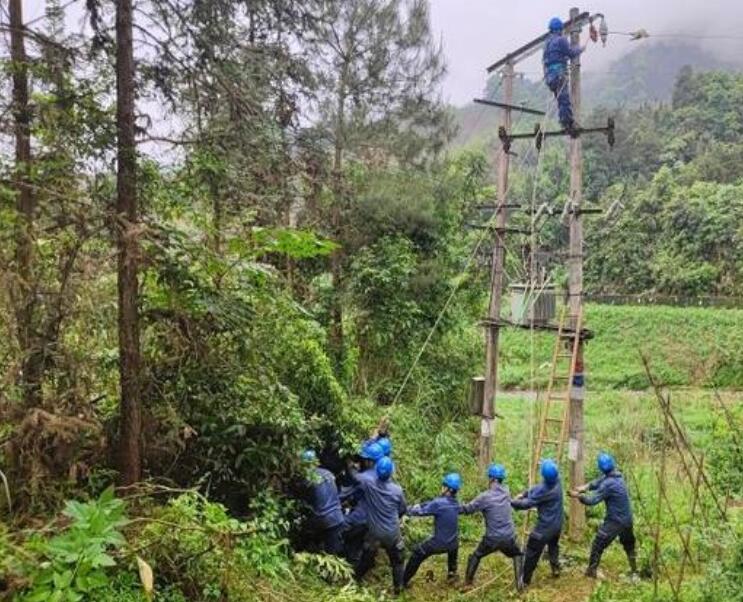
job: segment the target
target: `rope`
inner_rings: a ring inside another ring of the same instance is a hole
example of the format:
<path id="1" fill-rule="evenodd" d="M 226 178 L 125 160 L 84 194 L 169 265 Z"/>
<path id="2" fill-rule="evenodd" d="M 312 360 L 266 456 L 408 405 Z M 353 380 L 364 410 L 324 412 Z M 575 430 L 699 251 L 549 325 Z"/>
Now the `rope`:
<path id="1" fill-rule="evenodd" d="M 533 311 L 530 321 L 530 388 L 535 394 L 534 402 L 530 404 L 529 417 L 529 430 L 528 453 L 529 463 L 527 476 L 528 488 L 532 487 L 532 470 L 531 466 L 534 459 L 535 432 L 535 415 L 537 407 L 536 382 L 536 361 L 534 317 Z M 535 272 L 534 267 L 537 242 L 537 235 L 535 213 L 539 171 L 542 157 L 542 149 L 538 153 L 532 183 L 532 193 L 530 201 L 530 256 L 528 264 L 528 272 L 529 280 L 528 287 L 525 292 L 525 305 L 528 306 L 528 300 L 536 287 Z M 547 120 L 554 111 L 556 104 L 556 99 L 562 91 L 568 80 L 567 77 L 553 99 L 545 114 L 540 130 L 545 131 Z M 523 525 L 522 539 L 526 539 L 529 522 L 529 513 L 526 514 Z M 542 293 L 550 279 L 546 279 L 535 299 Z M 545 137 L 542 144 L 546 144 Z"/>
<path id="2" fill-rule="evenodd" d="M 457 292 L 458 292 L 460 279 L 472 264 L 485 238 L 489 233 L 489 229 L 492 223 L 497 217 L 497 209 L 485 225 L 485 227 L 477 240 L 473 251 L 468 257 L 462 269 L 457 275 L 451 291 L 447 298 L 434 323 L 414 359 L 394 397 L 391 405 L 396 405 L 411 376 L 432 338 L 443 316 Z M 532 148 L 531 145 L 521 158 L 520 164 L 524 165 Z M 510 181 L 504 196 L 506 198 L 511 186 Z M 556 101 L 554 97 L 550 102 L 550 109 Z M 516 126 L 522 118 L 521 114 L 518 116 Z M 547 115 L 545 114 L 544 122 L 546 123 Z M 502 146 L 499 152 L 503 152 Z"/>
<path id="3" fill-rule="evenodd" d="M 478 253 L 483 241 L 488 234 L 492 221 L 496 218 L 497 212 L 494 212 L 493 216 L 490 217 L 476 243 L 474 248 L 466 260 L 463 267 L 456 276 L 450 292 L 446 299 L 444 304 L 415 357 L 393 399 L 391 405 L 396 405 L 412 374 L 420 359 L 425 351 L 450 304 L 459 289 L 459 283 L 461 278 L 469 269 Z M 498 152 L 503 152 L 502 147 Z"/>

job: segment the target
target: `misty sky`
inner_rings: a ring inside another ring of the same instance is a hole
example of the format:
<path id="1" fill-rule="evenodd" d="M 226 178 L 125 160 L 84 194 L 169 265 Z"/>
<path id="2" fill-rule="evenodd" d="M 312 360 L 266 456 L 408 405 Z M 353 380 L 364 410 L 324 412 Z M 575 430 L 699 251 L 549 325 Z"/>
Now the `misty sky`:
<path id="1" fill-rule="evenodd" d="M 447 58 L 449 71 L 444 87 L 444 98 L 459 106 L 480 95 L 486 78 L 485 67 L 544 32 L 551 16 L 567 18 L 571 4 L 548 0 L 430 0 L 434 31 L 441 37 Z M 736 36 L 738 40 L 691 40 L 715 51 L 722 56 L 743 55 L 743 0 L 593 0 L 580 10 L 605 13 L 610 31 L 626 32 L 644 28 L 651 34 L 679 34 L 725 36 Z M 583 61 L 584 70 L 600 70 L 607 67 L 608 62 L 640 44 L 652 41 L 630 42 L 628 37 L 610 36 L 607 47 L 603 49 L 600 43 L 590 45 Z M 516 68 L 537 79 L 541 69 L 539 57 L 533 57 Z"/>
<path id="2" fill-rule="evenodd" d="M 480 95 L 486 79 L 485 67 L 512 50 L 545 32 L 547 20 L 553 16 L 567 17 L 572 3 L 553 0 L 430 0 L 434 31 L 443 43 L 449 70 L 444 86 L 444 98 L 454 104 L 461 105 Z M 690 40 L 718 53 L 722 57 L 743 56 L 743 0 L 593 0 L 590 4 L 578 7 L 585 11 L 605 13 L 610 31 L 626 32 L 644 28 L 651 34 L 682 34 L 694 36 L 735 36 L 735 40 Z M 640 44 L 653 43 L 653 39 L 632 43 L 627 36 L 610 36 L 606 49 L 599 44 L 591 44 L 583 60 L 584 71 L 604 70 L 610 61 Z M 43 16 L 45 0 L 23 0 L 25 21 Z M 540 58 L 536 56 L 518 65 L 517 69 L 536 79 L 541 75 Z M 68 19 L 79 25 L 83 15 L 84 0 L 78 0 L 69 8 Z M 672 40 L 661 37 L 656 40 Z"/>

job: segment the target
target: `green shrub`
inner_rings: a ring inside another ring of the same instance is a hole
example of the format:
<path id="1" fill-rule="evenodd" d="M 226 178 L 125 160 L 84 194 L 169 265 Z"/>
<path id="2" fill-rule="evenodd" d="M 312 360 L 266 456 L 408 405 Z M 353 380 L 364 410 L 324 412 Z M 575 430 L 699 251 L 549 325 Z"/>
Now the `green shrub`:
<path id="1" fill-rule="evenodd" d="M 194 492 L 174 498 L 165 507 L 157 508 L 138 538 L 140 546 L 147 550 L 146 560 L 151 564 L 159 583 L 165 586 L 176 587 L 189 599 L 206 601 L 227 599 L 237 602 L 255 600 L 255 594 L 250 584 L 257 579 L 285 579 L 291 576 L 291 563 L 288 555 L 289 547 L 286 535 L 290 526 L 287 517 L 288 508 L 269 495 L 260 496 L 254 499 L 251 509 L 252 517 L 248 523 L 231 517 L 223 505 L 209 501 Z"/>
<path id="2" fill-rule="evenodd" d="M 28 542 L 28 548 L 38 556 L 38 563 L 28 567 L 28 578 L 30 585 L 20 598 L 26 602 L 73 602 L 96 599 L 110 584 L 112 569 L 117 563 L 112 553 L 121 548 L 126 543 L 120 529 L 127 524 L 122 501 L 114 498 L 113 488 L 105 490 L 97 500 L 85 503 L 68 501 L 63 512 L 72 522 L 62 533 L 48 539 L 37 535 Z"/>

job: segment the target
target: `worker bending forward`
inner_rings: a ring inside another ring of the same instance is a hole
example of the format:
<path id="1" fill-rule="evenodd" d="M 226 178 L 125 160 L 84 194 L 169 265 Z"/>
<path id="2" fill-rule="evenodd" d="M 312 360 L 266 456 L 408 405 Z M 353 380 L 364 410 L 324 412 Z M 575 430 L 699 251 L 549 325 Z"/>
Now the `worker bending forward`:
<path id="1" fill-rule="evenodd" d="M 537 509 L 537 523 L 529 535 L 526 545 L 523 574 L 524 586 L 529 585 L 545 546 L 548 548 L 548 554 L 553 576 L 558 577 L 560 572 L 559 557 L 559 543 L 563 522 L 563 501 L 562 488 L 557 464 L 552 459 L 544 459 L 541 464 L 540 470 L 543 481 L 512 500 L 511 505 L 518 510 Z"/>
<path id="2" fill-rule="evenodd" d="M 626 553 L 633 576 L 637 573 L 635 546 L 636 542 L 633 530 L 633 517 L 627 487 L 623 477 L 616 469 L 613 456 L 602 452 L 598 457 L 597 462 L 598 469 L 602 472 L 602 476 L 570 493 L 571 497 L 576 497 L 585 505 L 591 506 L 604 502 L 606 506 L 606 512 L 604 521 L 598 530 L 592 544 L 586 576 L 595 578 L 602 554 L 617 536 Z M 591 495 L 586 495 L 586 491 L 593 491 Z"/>
<path id="3" fill-rule="evenodd" d="M 499 464 L 492 464 L 486 472 L 489 479 L 489 488 L 469 503 L 463 505 L 460 510 L 464 514 L 471 514 L 477 512 L 482 512 L 485 523 L 485 534 L 473 553 L 469 556 L 466 569 L 465 584 L 470 586 L 473 581 L 481 559 L 486 556 L 495 552 L 500 552 L 513 560 L 516 586 L 519 590 L 523 588 L 522 573 L 522 552 L 517 542 L 511 508 L 511 499 L 508 487 L 503 484 L 506 474 L 505 468 Z"/>
<path id="4" fill-rule="evenodd" d="M 407 514 L 411 516 L 423 517 L 434 516 L 434 535 L 415 547 L 405 568 L 403 584 L 407 588 L 424 560 L 433 555 L 442 554 L 447 554 L 448 569 L 448 578 L 451 583 L 456 579 L 458 557 L 459 535 L 459 520 L 460 505 L 456 498 L 457 493 L 461 487 L 461 476 L 456 473 L 449 473 L 443 477 L 441 495 L 431 501 L 409 507 Z"/>
<path id="5" fill-rule="evenodd" d="M 308 477 L 303 482 L 304 496 L 311 508 L 311 518 L 310 523 L 312 531 L 321 541 L 323 550 L 327 553 L 335 555 L 341 555 L 343 548 L 342 536 L 344 525 L 344 520 L 335 477 L 333 473 L 319 465 L 315 451 L 308 449 L 303 452 L 301 457 L 303 462 L 309 469 Z"/>
<path id="6" fill-rule="evenodd" d="M 381 547 L 386 551 L 391 565 L 394 591 L 395 595 L 399 594 L 403 583 L 404 561 L 404 546 L 400 531 L 400 518 L 406 511 L 406 504 L 403 492 L 400 486 L 391 480 L 395 465 L 389 457 L 383 457 L 376 462 L 374 474 L 369 471 L 361 472 L 351 471 L 352 476 L 360 486 L 366 508 L 368 528 L 360 560 L 356 568 L 356 576 L 359 580 L 366 574 L 373 564 L 377 549 Z"/>

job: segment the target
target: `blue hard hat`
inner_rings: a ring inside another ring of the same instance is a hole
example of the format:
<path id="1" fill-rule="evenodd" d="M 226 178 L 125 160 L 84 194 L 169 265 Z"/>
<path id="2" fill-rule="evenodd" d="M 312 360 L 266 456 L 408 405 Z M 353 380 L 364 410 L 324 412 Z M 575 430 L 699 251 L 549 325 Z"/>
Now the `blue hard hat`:
<path id="1" fill-rule="evenodd" d="M 495 479 L 501 481 L 505 480 L 507 474 L 505 469 L 503 465 L 499 464 L 492 464 L 488 467 L 487 474 L 490 479 Z"/>
<path id="2" fill-rule="evenodd" d="M 606 474 L 614 470 L 615 466 L 615 460 L 610 454 L 602 452 L 598 455 L 597 462 L 597 466 L 600 471 Z"/>
<path id="3" fill-rule="evenodd" d="M 311 449 L 305 449 L 301 454 L 301 460 L 305 462 L 313 462 L 317 459 L 315 451 Z"/>
<path id="4" fill-rule="evenodd" d="M 460 490 L 462 482 L 461 477 L 458 473 L 449 473 L 444 476 L 442 481 L 442 485 L 456 492 Z"/>
<path id="5" fill-rule="evenodd" d="M 563 30 L 563 24 L 562 20 L 558 17 L 554 17 L 550 19 L 548 24 L 548 28 L 550 32 L 559 32 Z"/>
<path id="6" fill-rule="evenodd" d="M 367 441 L 362 446 L 360 453 L 360 457 L 364 459 L 371 460 L 376 462 L 381 458 L 385 456 L 382 448 L 379 444 L 375 442 Z"/>
<path id="7" fill-rule="evenodd" d="M 546 484 L 553 485 L 557 481 L 559 474 L 559 470 L 557 464 L 551 459 L 544 459 L 541 464 L 541 474 Z"/>
<path id="8" fill-rule="evenodd" d="M 392 445 L 391 440 L 387 437 L 380 437 L 376 442 L 382 449 L 384 456 L 391 456 L 392 449 Z"/>
<path id="9" fill-rule="evenodd" d="M 378 478 L 382 480 L 386 480 L 390 478 L 394 470 L 394 463 L 389 457 L 383 456 L 376 464 L 375 468 Z"/>

